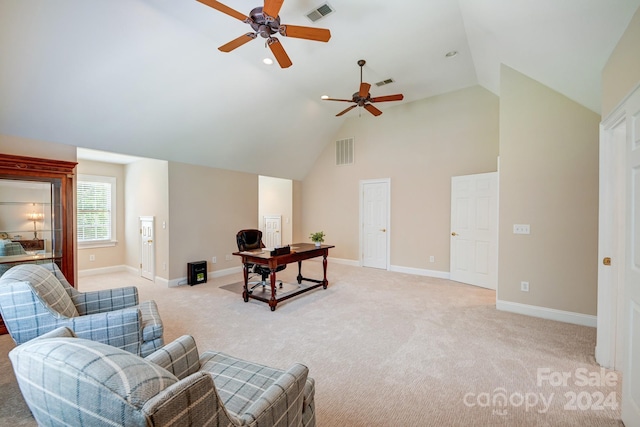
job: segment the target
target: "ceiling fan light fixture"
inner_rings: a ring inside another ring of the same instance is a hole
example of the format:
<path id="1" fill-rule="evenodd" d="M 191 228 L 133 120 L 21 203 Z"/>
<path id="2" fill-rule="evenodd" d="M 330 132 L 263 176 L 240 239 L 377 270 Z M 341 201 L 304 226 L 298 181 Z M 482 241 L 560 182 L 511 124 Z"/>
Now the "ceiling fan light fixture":
<path id="1" fill-rule="evenodd" d="M 274 63 L 272 59 L 267 57 L 263 59 L 263 63 L 267 65 L 273 65 L 273 63 Z"/>
<path id="2" fill-rule="evenodd" d="M 324 100 L 329 99 L 329 96 L 327 95 L 322 95 L 321 98 L 322 99 Z"/>

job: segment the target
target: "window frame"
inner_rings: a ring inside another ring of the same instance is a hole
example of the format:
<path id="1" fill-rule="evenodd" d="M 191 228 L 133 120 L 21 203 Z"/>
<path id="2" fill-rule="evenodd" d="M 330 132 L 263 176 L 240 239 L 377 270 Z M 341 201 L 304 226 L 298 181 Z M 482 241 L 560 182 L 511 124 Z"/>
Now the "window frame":
<path id="1" fill-rule="evenodd" d="M 110 210 L 111 222 L 110 238 L 98 240 L 80 240 L 78 230 L 80 229 L 78 222 L 78 216 L 77 212 L 79 203 L 76 203 L 76 242 L 79 249 L 106 247 L 111 247 L 117 244 L 116 234 L 117 226 L 116 228 L 117 214 L 116 208 L 117 192 L 117 180 L 115 176 L 106 176 L 86 174 L 77 174 L 76 199 L 78 199 L 78 187 L 81 182 L 100 183 L 106 183 L 111 185 L 111 206 Z"/>

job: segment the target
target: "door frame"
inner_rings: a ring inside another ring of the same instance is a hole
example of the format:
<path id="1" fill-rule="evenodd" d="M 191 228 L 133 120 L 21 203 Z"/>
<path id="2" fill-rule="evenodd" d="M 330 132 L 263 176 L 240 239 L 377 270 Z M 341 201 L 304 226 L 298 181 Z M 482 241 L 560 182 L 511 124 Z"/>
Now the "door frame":
<path id="1" fill-rule="evenodd" d="M 390 261 L 391 211 L 391 178 L 378 178 L 380 179 L 360 180 L 359 187 L 359 265 L 360 267 L 364 266 L 364 235 L 363 231 L 364 223 L 364 186 L 370 184 L 385 184 L 387 187 L 387 198 L 386 203 L 387 207 L 386 224 L 386 231 L 385 235 L 386 243 L 386 251 L 385 270 L 390 270 Z"/>
<path id="2" fill-rule="evenodd" d="M 616 129 L 622 125 L 626 126 L 626 111 L 622 109 L 613 113 L 600 124 L 599 171 L 599 211 L 598 266 L 597 338 L 595 352 L 596 361 L 604 367 L 622 370 L 623 345 L 622 326 L 620 319 L 624 310 L 620 300 L 624 295 L 624 268 L 625 250 L 624 246 L 625 224 L 624 218 L 626 202 L 624 167 L 625 140 L 620 141 L 615 134 Z M 611 266 L 605 266 L 603 262 L 605 257 L 612 258 Z"/>

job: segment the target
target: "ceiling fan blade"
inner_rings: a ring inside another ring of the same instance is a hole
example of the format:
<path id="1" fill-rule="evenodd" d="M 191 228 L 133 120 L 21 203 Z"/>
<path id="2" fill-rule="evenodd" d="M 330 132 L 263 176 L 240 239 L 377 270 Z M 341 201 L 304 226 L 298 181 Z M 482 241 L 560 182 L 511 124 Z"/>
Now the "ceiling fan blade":
<path id="1" fill-rule="evenodd" d="M 378 97 L 372 98 L 371 97 L 370 102 L 379 102 L 394 101 L 398 101 L 403 100 L 403 95 L 401 94 L 397 94 L 395 95 L 391 95 Z"/>
<path id="2" fill-rule="evenodd" d="M 354 106 L 351 106 L 337 114 L 336 113 L 336 117 L 340 116 L 346 113 L 356 107 L 358 106 L 356 105 L 352 105 Z"/>
<path id="3" fill-rule="evenodd" d="M 351 99 L 343 99 L 325 98 L 321 98 L 324 100 L 334 101 L 347 102 L 355 102 Z"/>
<path id="4" fill-rule="evenodd" d="M 281 44 L 277 38 L 270 38 L 267 42 L 269 47 L 274 55 L 279 64 L 282 68 L 286 68 L 291 67 L 292 63 L 289 57 Z"/>
<path id="5" fill-rule="evenodd" d="M 218 48 L 221 52 L 229 52 L 256 38 L 258 36 L 254 33 L 247 33 L 243 35 Z"/>
<path id="6" fill-rule="evenodd" d="M 363 98 L 366 98 L 369 93 L 369 92 L 371 85 L 368 83 L 362 82 L 364 83 L 361 83 L 359 91 L 359 96 Z"/>
<path id="7" fill-rule="evenodd" d="M 365 104 L 364 107 L 366 109 L 372 114 L 375 116 L 378 116 L 382 114 L 382 112 L 371 104 Z"/>
<path id="8" fill-rule="evenodd" d="M 279 31 L 283 36 L 312 40 L 316 41 L 327 42 L 331 37 L 330 30 L 321 28 L 317 28 L 301 26 L 289 25 L 281 25 Z"/>
<path id="9" fill-rule="evenodd" d="M 242 21 L 248 21 L 249 17 L 217 1 L 213 0 L 198 0 L 198 1 L 215 9 L 219 11 L 235 18 Z"/>
<path id="10" fill-rule="evenodd" d="M 283 4 L 284 0 L 264 0 L 264 2 L 263 13 L 273 18 L 277 18 L 280 10 Z"/>

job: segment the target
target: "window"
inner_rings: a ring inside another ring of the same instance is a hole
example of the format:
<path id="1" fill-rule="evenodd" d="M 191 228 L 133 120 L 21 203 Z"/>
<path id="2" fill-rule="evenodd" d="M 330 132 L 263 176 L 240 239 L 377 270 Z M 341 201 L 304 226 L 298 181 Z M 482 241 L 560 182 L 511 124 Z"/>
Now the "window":
<path id="1" fill-rule="evenodd" d="M 115 245 L 115 229 L 116 223 L 115 219 L 116 181 L 115 177 L 110 177 L 87 175 L 79 175 L 77 185 L 77 239 L 80 247 L 111 245 Z"/>

